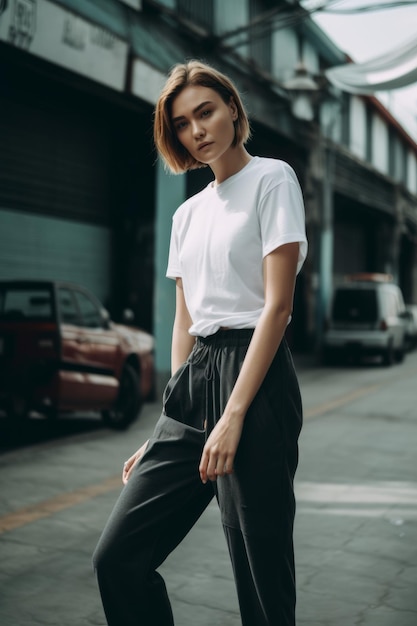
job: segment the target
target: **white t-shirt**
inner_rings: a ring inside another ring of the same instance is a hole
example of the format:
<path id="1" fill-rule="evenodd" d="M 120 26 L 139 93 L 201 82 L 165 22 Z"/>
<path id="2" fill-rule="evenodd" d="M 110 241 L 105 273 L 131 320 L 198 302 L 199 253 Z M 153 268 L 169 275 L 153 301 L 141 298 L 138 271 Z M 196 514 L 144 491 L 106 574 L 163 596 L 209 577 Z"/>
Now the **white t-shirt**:
<path id="1" fill-rule="evenodd" d="M 185 301 L 193 323 L 189 330 L 190 335 L 209 336 L 221 328 L 255 328 L 264 306 L 264 292 L 262 262 L 263 258 L 281 245 L 292 242 L 299 242 L 298 274 L 306 257 L 307 249 L 303 198 L 299 184 L 293 169 L 285 162 L 269 158 L 253 157 L 249 163 L 237 173 L 215 187 L 212 182 L 204 189 L 183 203 L 174 214 L 167 272 L 169 278 L 182 277 Z"/>

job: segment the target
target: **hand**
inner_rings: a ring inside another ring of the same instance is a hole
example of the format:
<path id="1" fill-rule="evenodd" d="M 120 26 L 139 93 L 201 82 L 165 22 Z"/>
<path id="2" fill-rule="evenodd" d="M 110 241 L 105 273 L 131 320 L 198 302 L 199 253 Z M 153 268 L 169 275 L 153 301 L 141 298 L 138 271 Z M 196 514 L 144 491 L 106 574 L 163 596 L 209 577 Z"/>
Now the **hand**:
<path id="1" fill-rule="evenodd" d="M 122 481 L 125 486 L 129 479 L 131 473 L 136 464 L 137 464 L 143 455 L 145 451 L 148 444 L 148 440 L 124 463 L 122 475 Z"/>
<path id="2" fill-rule="evenodd" d="M 217 476 L 221 476 L 233 473 L 233 465 L 235 456 L 240 439 L 243 426 L 243 418 L 235 417 L 231 417 L 223 415 L 214 428 L 208 438 L 204 447 L 199 467 L 200 476 L 204 485 L 208 479 L 212 481 L 216 480 Z"/>

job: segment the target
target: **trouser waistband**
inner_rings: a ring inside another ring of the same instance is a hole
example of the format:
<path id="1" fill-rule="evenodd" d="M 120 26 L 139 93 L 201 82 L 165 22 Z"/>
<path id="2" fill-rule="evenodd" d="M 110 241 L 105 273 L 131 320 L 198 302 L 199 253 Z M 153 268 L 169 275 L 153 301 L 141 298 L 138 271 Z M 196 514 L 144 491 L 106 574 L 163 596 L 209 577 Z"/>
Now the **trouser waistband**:
<path id="1" fill-rule="evenodd" d="M 254 333 L 254 328 L 243 329 L 222 329 L 213 334 L 206 337 L 198 336 L 197 339 L 197 344 L 210 345 L 241 346 L 249 343 Z"/>

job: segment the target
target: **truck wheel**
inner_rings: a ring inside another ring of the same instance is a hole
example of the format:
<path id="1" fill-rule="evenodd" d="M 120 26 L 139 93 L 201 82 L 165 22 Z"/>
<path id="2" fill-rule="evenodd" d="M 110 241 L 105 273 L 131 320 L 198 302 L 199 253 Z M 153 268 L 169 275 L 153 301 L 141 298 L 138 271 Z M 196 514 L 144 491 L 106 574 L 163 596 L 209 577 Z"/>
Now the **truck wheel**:
<path id="1" fill-rule="evenodd" d="M 122 430 L 128 427 L 136 418 L 139 414 L 143 404 L 143 400 L 141 396 L 139 376 L 136 370 L 128 364 L 125 364 L 120 381 L 118 396 L 114 405 L 111 409 L 102 412 L 102 419 L 107 426 L 115 429 Z"/>
<path id="2" fill-rule="evenodd" d="M 44 414 L 47 419 L 51 424 L 56 422 L 59 416 L 59 413 L 56 407 L 46 407 L 48 408 L 44 409 Z"/>
<path id="3" fill-rule="evenodd" d="M 29 405 L 28 400 L 25 394 L 21 394 L 17 392 L 12 392 L 7 399 L 6 412 L 8 418 L 17 421 L 23 421 L 29 417 Z"/>

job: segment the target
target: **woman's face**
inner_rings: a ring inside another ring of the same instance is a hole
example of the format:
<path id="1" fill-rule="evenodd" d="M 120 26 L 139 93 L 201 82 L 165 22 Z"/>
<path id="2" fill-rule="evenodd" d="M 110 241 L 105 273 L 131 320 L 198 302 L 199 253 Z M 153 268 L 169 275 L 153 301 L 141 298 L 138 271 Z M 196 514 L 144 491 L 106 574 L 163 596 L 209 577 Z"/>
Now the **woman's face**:
<path id="1" fill-rule="evenodd" d="M 216 91 L 210 88 L 199 86 L 187 86 L 177 95 L 172 104 L 172 123 L 179 141 L 196 160 L 208 165 L 212 164 L 227 153 L 231 149 L 235 134 L 234 122 L 237 118 L 238 112 L 233 99 L 227 105 Z"/>

